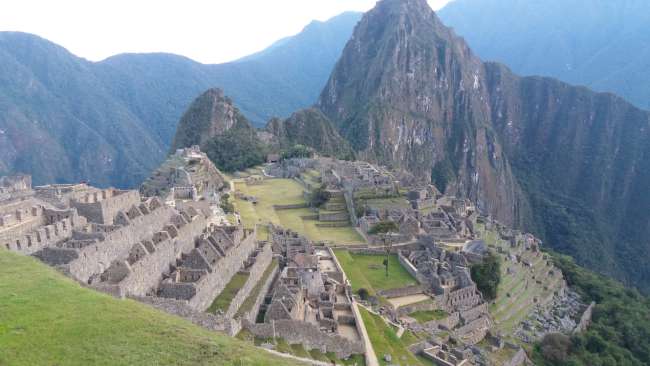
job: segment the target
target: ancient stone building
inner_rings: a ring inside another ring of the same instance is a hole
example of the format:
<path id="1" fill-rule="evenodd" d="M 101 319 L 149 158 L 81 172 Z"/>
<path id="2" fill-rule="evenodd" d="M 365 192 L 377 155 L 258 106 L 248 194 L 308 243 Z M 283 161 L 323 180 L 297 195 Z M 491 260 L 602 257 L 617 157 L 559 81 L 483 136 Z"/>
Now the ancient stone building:
<path id="1" fill-rule="evenodd" d="M 210 199 L 225 186 L 226 182 L 222 174 L 214 165 L 207 156 L 197 145 L 192 147 L 178 150 L 167 159 L 140 187 L 141 194 L 146 197 L 158 196 L 168 200 L 191 200 Z"/>
<path id="2" fill-rule="evenodd" d="M 334 264 L 331 251 L 323 247 L 317 248 L 307 239 L 287 230 L 271 227 L 275 250 L 282 255 L 285 266 L 270 291 L 271 300 L 265 307 L 263 324 L 248 324 L 247 329 L 258 337 L 276 337 L 283 338 L 291 344 L 300 343 L 308 349 L 316 348 L 325 352 L 334 352 L 340 357 L 346 357 L 352 354 L 364 352 L 364 346 L 360 338 L 359 321 L 354 315 L 349 287 L 343 282 L 344 274 L 338 270 Z"/>
<path id="3" fill-rule="evenodd" d="M 158 296 L 186 301 L 191 307 L 200 311 L 206 310 L 217 295 L 220 294 L 236 273 L 245 267 L 246 262 L 255 258 L 255 251 L 260 249 L 255 239 L 256 235 L 254 230 L 247 230 L 240 226 L 232 227 L 212 227 L 198 239 L 196 247 L 179 259 L 178 264 L 160 283 L 158 287 Z"/>

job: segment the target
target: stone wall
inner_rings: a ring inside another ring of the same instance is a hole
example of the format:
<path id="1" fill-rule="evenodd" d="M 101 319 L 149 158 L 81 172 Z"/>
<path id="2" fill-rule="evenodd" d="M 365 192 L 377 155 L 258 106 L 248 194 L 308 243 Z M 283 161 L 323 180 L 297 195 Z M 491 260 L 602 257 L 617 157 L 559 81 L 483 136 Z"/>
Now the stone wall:
<path id="1" fill-rule="evenodd" d="M 344 211 L 339 211 L 341 212 L 326 212 L 328 213 L 319 212 L 319 221 L 330 222 L 348 222 L 349 218 L 349 216 L 348 212 Z"/>
<path id="2" fill-rule="evenodd" d="M 157 309 L 173 315 L 178 316 L 206 329 L 213 331 L 227 331 L 230 326 L 230 321 L 222 316 L 197 311 L 188 306 L 185 301 L 172 299 L 149 296 L 142 297 L 132 297 L 134 299 L 151 306 Z"/>
<path id="3" fill-rule="evenodd" d="M 417 279 L 418 277 L 418 271 L 416 267 L 403 255 L 401 250 L 398 250 L 397 254 L 399 263 L 415 278 Z"/>
<path id="4" fill-rule="evenodd" d="M 592 302 L 587 308 L 584 312 L 578 324 L 574 330 L 574 333 L 577 333 L 586 331 L 589 326 L 590 325 L 592 320 L 593 310 L 596 304 L 595 302 Z"/>
<path id="5" fill-rule="evenodd" d="M 355 207 L 354 204 L 353 196 L 351 192 L 345 189 L 344 193 L 344 197 L 347 209 L 352 225 L 356 227 L 358 224 L 358 220 Z"/>
<path id="6" fill-rule="evenodd" d="M 241 318 L 243 321 L 247 321 L 251 323 L 255 323 L 260 309 L 264 302 L 267 294 L 268 294 L 273 284 L 277 279 L 280 269 L 279 265 L 276 264 L 272 271 L 261 288 L 258 294 L 255 302 L 252 308 L 247 312 L 241 314 Z"/>
<path id="7" fill-rule="evenodd" d="M 253 231 L 237 245 L 226 253 L 225 257 L 221 258 L 211 273 L 209 273 L 202 277 L 194 286 L 196 290 L 196 294 L 188 302 L 191 307 L 199 311 L 205 311 L 211 304 L 215 297 L 219 295 L 232 278 L 242 267 L 244 262 L 256 248 L 256 235 Z"/>
<path id="8" fill-rule="evenodd" d="M 124 226 L 105 234 L 104 240 L 94 242 L 79 249 L 63 248 L 49 248 L 38 257 L 49 263 L 56 262 L 60 255 L 56 251 L 64 251 L 63 255 L 70 255 L 69 250 L 76 251 L 75 259 L 68 263 L 68 271 L 73 277 L 82 282 L 88 282 L 91 276 L 102 274 L 116 259 L 127 257 L 134 243 L 140 242 L 145 239 L 152 237 L 155 233 L 161 231 L 175 212 L 172 208 L 165 206 L 160 206 L 148 214 L 137 217 L 130 221 L 130 225 Z"/>
<path id="9" fill-rule="evenodd" d="M 423 293 L 423 288 L 419 285 L 412 285 L 414 286 L 409 286 L 398 288 L 379 291 L 378 295 L 389 299 L 399 297 L 409 296 L 421 294 Z"/>
<path id="10" fill-rule="evenodd" d="M 396 316 L 399 317 L 407 315 L 417 311 L 429 311 L 439 309 L 439 305 L 434 301 L 424 301 L 412 304 L 402 306 L 395 310 L 396 312 Z"/>
<path id="11" fill-rule="evenodd" d="M 22 253 L 28 255 L 35 253 L 47 247 L 53 246 L 58 243 L 72 237 L 75 219 L 71 218 L 67 218 L 49 225 L 42 226 L 35 230 L 27 234 L 12 238 L 11 241 L 6 241 L 2 244 L 6 249 Z M 86 221 L 82 218 L 78 218 L 76 222 L 79 223 Z"/>
<path id="12" fill-rule="evenodd" d="M 167 239 L 154 244 L 151 240 L 146 241 L 147 250 L 141 258 L 130 265 L 128 259 L 124 259 L 124 264 L 129 269 L 129 273 L 123 280 L 119 282 L 120 293 L 130 296 L 146 296 L 153 288 L 154 290 L 162 279 L 163 273 L 169 270 L 170 266 L 176 264 L 176 259 L 182 254 L 188 254 L 195 246 L 195 238 L 201 234 L 206 226 L 206 222 L 203 216 L 198 215 L 188 223 L 178 228 L 176 237 Z M 153 253 L 148 251 L 153 249 Z"/>
<path id="13" fill-rule="evenodd" d="M 22 237 L 41 226 L 48 224 L 44 219 L 42 206 L 34 205 L 32 200 L 21 201 L 6 205 L 1 210 L 5 212 L 0 213 L 0 242 L 5 241 L 14 241 L 18 238 Z"/>
<path id="14" fill-rule="evenodd" d="M 485 337 L 491 326 L 491 320 L 486 316 L 484 316 L 471 321 L 454 330 L 454 333 L 459 336 L 464 343 L 469 345 L 473 345 L 481 341 Z"/>
<path id="15" fill-rule="evenodd" d="M 262 247 L 261 250 L 255 258 L 255 263 L 248 269 L 249 273 L 249 277 L 244 285 L 232 300 L 228 309 L 225 315 L 230 318 L 234 317 L 236 313 L 243 303 L 249 296 L 251 292 L 260 280 L 263 274 L 270 264 L 273 258 L 272 245 L 268 243 Z"/>
<path id="16" fill-rule="evenodd" d="M 273 208 L 276 210 L 283 210 L 294 209 L 307 208 L 309 207 L 307 203 L 299 203 L 299 204 L 279 205 L 273 205 Z"/>
<path id="17" fill-rule="evenodd" d="M 91 222 L 111 225 L 116 215 L 122 211 L 126 211 L 132 207 L 140 205 L 140 195 L 138 191 L 122 191 L 111 189 L 90 193 L 78 199 L 72 199 L 70 202 L 71 206 L 77 209 L 80 215 L 85 217 Z"/>
<path id="18" fill-rule="evenodd" d="M 337 334 L 327 333 L 321 332 L 319 327 L 310 323 L 293 320 L 278 320 L 271 323 L 255 324 L 247 324 L 246 327 L 253 335 L 263 338 L 282 338 L 290 344 L 302 344 L 306 350 L 318 349 L 324 352 L 334 352 L 340 358 L 346 358 L 354 354 L 364 354 L 364 346 L 362 342 L 353 342 L 348 339 Z"/>

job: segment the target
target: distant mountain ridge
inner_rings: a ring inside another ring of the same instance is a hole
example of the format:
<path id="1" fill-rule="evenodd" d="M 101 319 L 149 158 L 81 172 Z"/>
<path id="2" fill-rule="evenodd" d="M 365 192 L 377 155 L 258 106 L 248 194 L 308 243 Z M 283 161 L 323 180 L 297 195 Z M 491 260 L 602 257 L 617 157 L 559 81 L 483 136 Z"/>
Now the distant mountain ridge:
<path id="1" fill-rule="evenodd" d="M 644 109 L 650 110 L 650 21 L 650 2 L 643 0 L 619 0 L 615 1 L 599 0 L 454 0 L 437 13 L 444 22 L 465 38 L 470 46 L 482 59 L 504 63 L 521 75 L 534 75 L 551 76 L 570 83 L 586 86 L 598 91 L 613 92 Z"/>
<path id="2" fill-rule="evenodd" d="M 221 87 L 236 100 L 241 111 L 257 126 L 263 126 L 272 116 L 287 117 L 294 111 L 313 104 L 361 14 L 345 13 L 326 22 L 313 22 L 297 35 L 286 39 L 255 55 L 230 63 L 218 65 L 204 65 L 181 56 L 166 54 L 122 54 L 94 63 L 75 56 L 63 48 L 36 36 L 13 32 L 0 32 L 0 175 L 18 172 L 33 174 L 35 184 L 88 180 L 99 186 L 136 187 L 161 163 L 168 151 L 179 120 L 189 105 L 199 94 L 213 87 Z"/>

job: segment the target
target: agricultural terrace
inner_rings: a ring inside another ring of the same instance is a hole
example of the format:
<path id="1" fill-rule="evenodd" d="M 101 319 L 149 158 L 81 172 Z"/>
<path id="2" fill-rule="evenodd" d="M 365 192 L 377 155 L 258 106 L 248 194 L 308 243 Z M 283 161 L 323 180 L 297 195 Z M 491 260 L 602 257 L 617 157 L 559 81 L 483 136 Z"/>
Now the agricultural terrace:
<path id="1" fill-rule="evenodd" d="M 318 214 L 308 208 L 304 193 L 304 188 L 298 181 L 290 179 L 266 179 L 261 184 L 247 185 L 245 181 L 240 179 L 235 179 L 233 183 L 236 190 L 248 196 L 254 196 L 257 200 L 257 204 L 240 199 L 235 199 L 234 203 L 245 227 L 252 228 L 257 224 L 272 223 L 295 231 L 313 241 L 325 241 L 334 243 L 338 245 L 361 244 L 365 241 L 352 225 L 338 227 L 327 227 L 319 226 L 319 221 L 313 216 Z M 276 209 L 273 205 L 302 205 L 306 206 L 304 208 L 284 209 Z"/>
<path id="2" fill-rule="evenodd" d="M 512 334 L 516 326 L 527 317 L 536 305 L 534 299 L 542 300 L 551 296 L 560 287 L 563 277 L 558 269 L 552 277 L 548 272 L 554 268 L 548 265 L 542 254 L 537 255 L 529 251 L 523 251 L 519 252 L 518 248 L 511 248 L 509 243 L 500 239 L 498 234 L 495 230 L 486 231 L 483 226 L 478 226 L 483 238 L 490 248 L 501 250 L 500 256 L 502 260 L 501 271 L 502 278 L 498 288 L 497 298 L 490 306 L 490 312 L 495 322 L 496 328 L 506 334 Z M 512 262 L 509 255 L 520 255 L 522 262 L 530 263 L 530 267 L 524 264 Z"/>

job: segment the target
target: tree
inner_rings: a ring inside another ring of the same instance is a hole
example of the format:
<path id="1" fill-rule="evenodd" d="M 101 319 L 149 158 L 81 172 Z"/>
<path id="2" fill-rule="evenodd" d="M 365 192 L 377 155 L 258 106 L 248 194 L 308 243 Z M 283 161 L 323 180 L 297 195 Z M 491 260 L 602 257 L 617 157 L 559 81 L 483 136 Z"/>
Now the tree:
<path id="1" fill-rule="evenodd" d="M 396 232 L 400 231 L 398 226 L 395 222 L 391 221 L 382 221 L 373 226 L 368 232 L 368 234 L 375 235 L 380 234 L 384 234 L 392 232 Z"/>
<path id="2" fill-rule="evenodd" d="M 221 196 L 220 202 L 220 206 L 225 213 L 232 213 L 235 211 L 233 203 L 229 201 L 230 196 L 226 193 Z"/>
<path id="3" fill-rule="evenodd" d="M 497 255 L 490 251 L 481 263 L 471 266 L 471 275 L 472 279 L 476 284 L 478 288 L 487 300 L 494 300 L 497 296 L 497 291 L 501 278 L 501 272 L 500 268 L 501 264 L 500 259 Z"/>
<path id="4" fill-rule="evenodd" d="M 364 288 L 360 288 L 357 292 L 360 298 L 365 301 L 368 300 L 369 296 L 370 295 L 368 290 Z"/>
<path id="5" fill-rule="evenodd" d="M 281 155 L 282 159 L 303 158 L 309 158 L 313 156 L 313 149 L 301 144 L 297 144 L 286 150 L 282 151 Z"/>
<path id="6" fill-rule="evenodd" d="M 324 184 L 319 187 L 315 189 L 311 192 L 309 202 L 312 207 L 320 207 L 327 202 L 330 198 L 330 194 L 327 190 L 325 185 Z"/>
<path id="7" fill-rule="evenodd" d="M 254 129 L 237 124 L 222 135 L 216 136 L 208 142 L 202 147 L 210 159 L 217 167 L 226 172 L 230 172 L 239 171 L 264 163 L 266 155 L 266 146 L 258 139 Z"/>
<path id="8" fill-rule="evenodd" d="M 546 360 L 556 363 L 562 363 L 566 361 L 568 357 L 571 346 L 571 340 L 568 336 L 558 333 L 550 333 L 545 336 L 542 341 L 540 345 L 541 350 L 542 354 Z"/>

